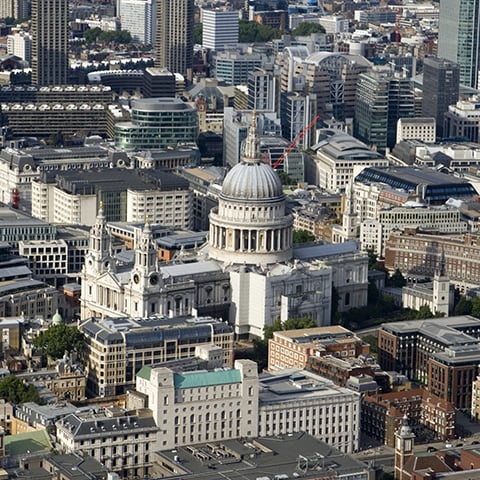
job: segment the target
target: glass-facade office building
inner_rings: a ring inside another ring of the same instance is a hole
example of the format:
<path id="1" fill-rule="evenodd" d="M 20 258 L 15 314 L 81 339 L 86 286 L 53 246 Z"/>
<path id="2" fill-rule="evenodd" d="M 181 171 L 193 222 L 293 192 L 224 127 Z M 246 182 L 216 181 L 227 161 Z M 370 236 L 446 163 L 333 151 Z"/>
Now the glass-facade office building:
<path id="1" fill-rule="evenodd" d="M 443 58 L 458 63 L 460 70 L 460 84 L 476 88 L 478 87 L 478 76 L 480 47 L 479 43 L 480 39 L 480 0 L 442 0 L 440 4 L 440 15 L 438 49 L 438 57 Z"/>
<path id="2" fill-rule="evenodd" d="M 198 134 L 198 119 L 195 107 L 179 99 L 173 98 L 151 98 L 132 101 L 131 122 L 120 122 L 115 125 L 115 145 L 120 148 L 129 149 L 154 149 L 170 147 L 174 147 L 181 143 L 187 143 L 196 142 Z"/>

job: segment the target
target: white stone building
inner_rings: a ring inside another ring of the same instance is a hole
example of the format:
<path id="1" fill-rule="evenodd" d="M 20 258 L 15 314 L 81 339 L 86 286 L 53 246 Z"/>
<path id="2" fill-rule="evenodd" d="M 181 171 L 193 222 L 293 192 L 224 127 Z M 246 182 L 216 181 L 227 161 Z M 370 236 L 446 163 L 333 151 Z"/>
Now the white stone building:
<path id="1" fill-rule="evenodd" d="M 267 374 L 258 376 L 256 363 L 248 360 L 237 360 L 233 369 L 219 369 L 212 371 L 176 372 L 168 368 L 145 366 L 137 376 L 137 392 L 146 396 L 156 424 L 164 433 L 157 437 L 156 448 L 164 450 L 190 444 L 221 441 L 232 439 L 279 435 L 303 431 L 318 438 L 346 453 L 350 453 L 358 448 L 360 421 L 359 417 L 360 395 L 350 390 L 336 386 L 331 382 L 315 374 L 299 370 L 285 370 L 276 374 Z"/>
<path id="2" fill-rule="evenodd" d="M 149 223 L 135 239 L 135 259 L 132 266 L 120 262 L 110 253 L 110 237 L 102 210 L 91 232 L 90 252 L 87 256 L 82 278 L 81 314 L 82 320 L 94 316 L 148 316 L 154 314 L 169 315 L 209 315 L 226 319 L 233 325 L 237 335 L 263 337 L 263 328 L 278 319 L 283 321 L 292 317 L 310 316 L 321 326 L 330 324 L 332 279 L 333 269 L 322 257 L 322 244 L 306 250 L 292 248 L 292 216 L 286 212 L 285 199 L 279 177 L 273 169 L 264 162 L 260 153 L 255 114 L 251 124 L 241 160 L 226 176 L 219 197 L 219 206 L 211 210 L 209 243 L 189 258 L 184 254 L 184 263 L 161 265 L 157 262 L 155 245 Z M 350 269 L 351 254 L 358 249 L 350 244 L 347 252 L 340 250 L 334 263 L 337 271 Z M 366 256 L 359 254 L 355 268 L 360 269 L 367 264 Z M 365 291 L 367 283 L 365 275 L 358 275 L 362 287 Z M 356 290 L 360 285 L 353 283 L 345 289 Z M 326 247 L 333 257 L 335 252 Z M 360 307 L 366 303 L 351 304 Z"/>
<path id="3" fill-rule="evenodd" d="M 401 230 L 408 227 L 415 228 L 420 225 L 423 229 L 430 229 L 445 233 L 467 233 L 467 222 L 462 219 L 460 210 L 458 208 L 442 206 L 440 207 L 428 207 L 424 205 L 413 204 L 408 206 L 385 209 L 380 210 L 375 219 L 369 219 L 363 222 L 360 226 L 360 239 L 363 250 L 372 249 L 379 255 L 383 256 L 387 239 L 393 230 Z"/>
<path id="4" fill-rule="evenodd" d="M 389 162 L 381 154 L 370 149 L 363 143 L 351 136 L 338 130 L 331 130 L 325 129 L 320 131 L 319 136 L 319 142 L 311 148 L 316 152 L 312 163 L 306 170 L 306 179 L 309 183 L 317 185 L 331 193 L 336 193 L 344 191 L 353 180 L 354 176 L 354 167 L 388 166 Z"/>
<path id="5" fill-rule="evenodd" d="M 436 123 L 435 118 L 400 118 L 397 123 L 397 129 L 396 142 L 398 143 L 405 140 L 419 140 L 428 143 L 435 143 L 436 139 Z"/>

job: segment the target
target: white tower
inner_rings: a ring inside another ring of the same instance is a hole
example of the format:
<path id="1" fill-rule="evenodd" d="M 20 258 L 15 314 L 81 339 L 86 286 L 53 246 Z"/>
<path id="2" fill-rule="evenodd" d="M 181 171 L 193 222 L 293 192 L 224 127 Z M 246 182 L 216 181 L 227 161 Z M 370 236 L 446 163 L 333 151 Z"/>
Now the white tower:
<path id="1" fill-rule="evenodd" d="M 439 266 L 436 270 L 433 280 L 433 306 L 432 313 L 444 313 L 446 317 L 449 315 L 450 295 L 450 281 L 445 272 L 445 255 L 443 249 Z"/>
<path id="2" fill-rule="evenodd" d="M 103 209 L 103 204 L 101 201 L 95 223 L 91 229 L 89 244 L 89 251 L 85 259 L 85 266 L 86 272 L 90 275 L 100 275 L 112 268 L 113 264 L 111 261 L 111 244 L 110 235 L 107 228 L 107 224 Z"/>
<path id="3" fill-rule="evenodd" d="M 399 430 L 395 434 L 395 467 L 394 476 L 395 480 L 401 480 L 405 479 L 404 472 L 405 465 L 409 458 L 413 456 L 414 439 L 415 437 L 408 423 L 408 418 L 405 414 L 403 418 L 402 425 Z"/>

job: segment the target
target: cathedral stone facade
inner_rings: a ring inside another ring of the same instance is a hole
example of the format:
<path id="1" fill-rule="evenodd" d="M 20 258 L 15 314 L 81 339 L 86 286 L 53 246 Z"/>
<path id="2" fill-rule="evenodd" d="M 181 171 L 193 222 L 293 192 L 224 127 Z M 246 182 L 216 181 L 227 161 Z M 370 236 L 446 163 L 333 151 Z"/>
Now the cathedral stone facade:
<path id="1" fill-rule="evenodd" d="M 262 161 L 254 114 L 244 147 L 242 159 L 225 177 L 218 207 L 211 212 L 209 242 L 192 258 L 177 264 L 158 264 L 156 247 L 148 221 L 136 234 L 134 261 L 130 263 L 111 256 L 110 237 L 102 208 L 91 231 L 90 247 L 82 275 L 81 318 L 116 316 L 147 317 L 154 315 L 174 316 L 187 315 L 209 315 L 223 318 L 233 325 L 237 336 L 263 336 L 263 328 L 278 319 L 284 320 L 294 317 L 311 316 L 319 326 L 330 324 L 332 284 L 336 278 L 345 277 L 343 270 L 348 271 L 349 281 L 344 294 L 350 299 L 349 289 L 356 293 L 350 306 L 366 305 L 367 284 L 367 256 L 359 252 L 353 241 L 345 250 L 340 248 L 337 255 L 331 251 L 331 245 L 315 247 L 311 250 L 293 249 L 292 234 L 293 218 L 286 210 L 286 203 L 279 177 L 271 167 Z"/>

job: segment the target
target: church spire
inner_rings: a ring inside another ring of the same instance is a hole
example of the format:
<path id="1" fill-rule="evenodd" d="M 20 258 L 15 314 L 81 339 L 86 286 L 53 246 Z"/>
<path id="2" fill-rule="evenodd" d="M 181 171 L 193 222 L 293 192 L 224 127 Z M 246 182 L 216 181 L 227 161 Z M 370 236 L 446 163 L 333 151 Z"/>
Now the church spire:
<path id="1" fill-rule="evenodd" d="M 260 142 L 257 127 L 256 110 L 254 110 L 252 114 L 252 120 L 245 143 L 243 155 L 243 161 L 248 163 L 252 163 L 257 162 L 261 159 L 260 150 Z"/>

